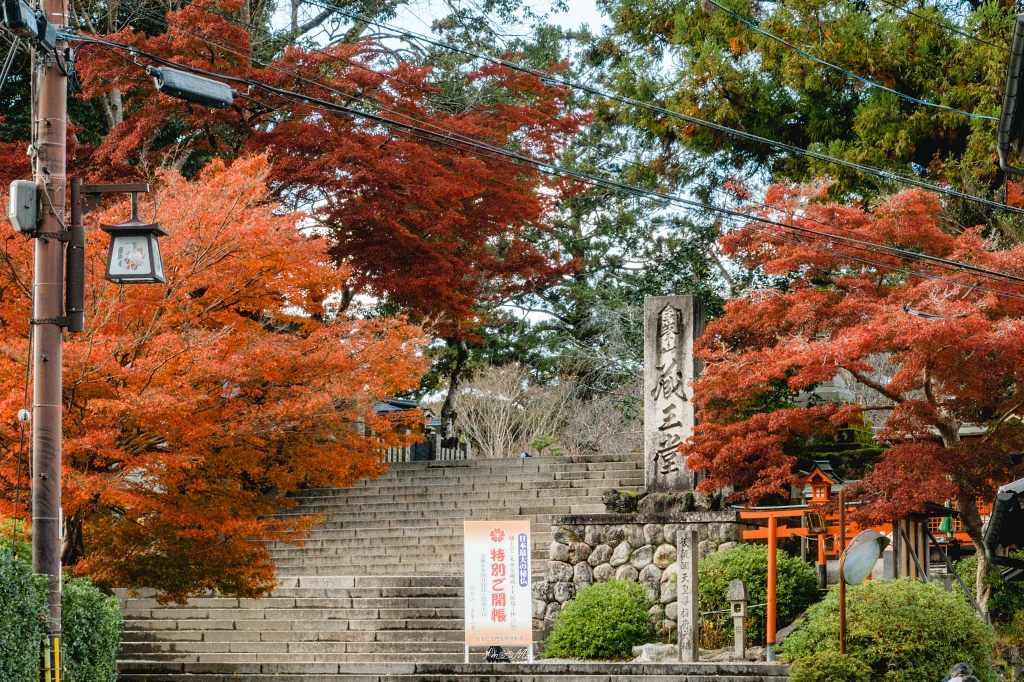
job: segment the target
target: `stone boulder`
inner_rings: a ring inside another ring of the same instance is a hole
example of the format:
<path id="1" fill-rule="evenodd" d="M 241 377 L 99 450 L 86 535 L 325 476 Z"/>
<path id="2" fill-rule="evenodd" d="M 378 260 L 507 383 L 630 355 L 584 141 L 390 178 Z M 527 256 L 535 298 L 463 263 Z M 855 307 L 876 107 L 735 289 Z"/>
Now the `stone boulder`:
<path id="1" fill-rule="evenodd" d="M 574 542 L 569 544 L 567 550 L 568 562 L 573 565 L 587 561 L 593 550 L 590 544 L 582 542 Z"/>
<path id="2" fill-rule="evenodd" d="M 637 570 L 632 566 L 627 564 L 619 567 L 616 571 L 615 576 L 616 580 L 633 582 L 637 582 L 639 574 Z"/>
<path id="3" fill-rule="evenodd" d="M 580 562 L 574 566 L 573 582 L 576 584 L 577 588 L 581 588 L 594 582 L 593 570 L 589 564 L 585 562 Z"/>
<path id="4" fill-rule="evenodd" d="M 551 583 L 566 582 L 572 580 L 573 572 L 573 568 L 568 563 L 557 561 L 548 561 L 545 573 L 545 579 Z"/>
<path id="5" fill-rule="evenodd" d="M 642 526 L 634 524 L 624 525 L 625 537 L 625 541 L 634 549 L 635 549 L 647 544 L 644 535 Z"/>
<path id="6" fill-rule="evenodd" d="M 661 524 L 646 524 L 643 528 L 645 543 L 657 547 L 665 542 L 663 527 Z"/>
<path id="7" fill-rule="evenodd" d="M 588 558 L 587 561 L 593 568 L 603 563 L 609 562 L 613 552 L 612 546 L 602 544 L 597 546 Z"/>
<path id="8" fill-rule="evenodd" d="M 638 570 L 641 570 L 652 563 L 654 552 L 654 548 L 649 545 L 644 545 L 644 546 L 637 548 L 630 557 L 630 564 Z"/>
<path id="9" fill-rule="evenodd" d="M 687 491 L 680 492 L 666 492 L 649 494 L 638 503 L 638 512 L 645 514 L 675 514 L 687 512 L 693 510 L 694 493 Z"/>
<path id="10" fill-rule="evenodd" d="M 671 564 L 676 561 L 677 551 L 674 546 L 667 544 L 661 544 L 654 552 L 652 558 L 652 563 L 660 569 L 664 570 Z"/>
<path id="11" fill-rule="evenodd" d="M 593 569 L 593 577 L 596 582 L 604 582 L 610 579 L 614 575 L 615 569 L 608 563 L 604 563 Z"/>
<path id="12" fill-rule="evenodd" d="M 576 593 L 575 585 L 571 582 L 559 582 L 554 585 L 553 592 L 555 600 L 560 603 L 568 601 L 574 597 Z"/>
<path id="13" fill-rule="evenodd" d="M 609 562 L 612 566 L 616 568 L 625 564 L 629 561 L 630 553 L 630 547 L 627 542 L 623 541 L 615 547 L 615 548 Z"/>
<path id="14" fill-rule="evenodd" d="M 569 546 L 555 541 L 549 544 L 549 561 L 569 562 Z"/>

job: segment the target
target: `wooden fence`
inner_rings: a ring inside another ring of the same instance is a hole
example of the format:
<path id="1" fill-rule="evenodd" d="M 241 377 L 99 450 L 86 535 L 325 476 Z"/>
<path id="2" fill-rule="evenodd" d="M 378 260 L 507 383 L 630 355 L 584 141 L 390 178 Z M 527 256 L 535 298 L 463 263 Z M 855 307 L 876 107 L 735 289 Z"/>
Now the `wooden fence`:
<path id="1" fill-rule="evenodd" d="M 472 452 L 469 443 L 461 444 L 455 448 L 444 448 L 440 446 L 439 439 L 417 444 L 402 448 L 389 448 L 384 450 L 385 460 L 390 463 L 395 463 L 417 461 L 448 461 L 472 459 Z"/>

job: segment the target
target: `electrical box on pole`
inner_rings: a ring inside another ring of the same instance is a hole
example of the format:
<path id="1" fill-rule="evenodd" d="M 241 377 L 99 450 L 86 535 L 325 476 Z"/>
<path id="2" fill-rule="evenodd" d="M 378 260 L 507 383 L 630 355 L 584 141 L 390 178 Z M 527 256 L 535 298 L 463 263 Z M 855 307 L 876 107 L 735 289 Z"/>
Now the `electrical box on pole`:
<path id="1" fill-rule="evenodd" d="M 16 180 L 11 183 L 9 199 L 8 218 L 15 230 L 22 233 L 30 233 L 35 230 L 38 217 L 38 188 L 35 182 L 27 180 Z"/>

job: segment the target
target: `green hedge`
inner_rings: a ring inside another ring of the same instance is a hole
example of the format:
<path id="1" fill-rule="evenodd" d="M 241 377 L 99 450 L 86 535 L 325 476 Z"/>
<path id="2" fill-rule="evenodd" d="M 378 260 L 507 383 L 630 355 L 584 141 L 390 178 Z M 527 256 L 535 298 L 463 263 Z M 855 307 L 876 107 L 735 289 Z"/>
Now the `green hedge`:
<path id="1" fill-rule="evenodd" d="M 123 618 L 116 598 L 105 595 L 86 578 L 65 580 L 62 597 L 62 637 L 66 682 L 114 682 L 117 676 L 116 659 L 123 630 Z M 38 682 L 41 644 L 45 636 L 47 584 L 45 577 L 33 575 L 30 564 L 22 558 L 15 558 L 10 551 L 0 551 L 0 682 Z"/>
<path id="2" fill-rule="evenodd" d="M 981 682 L 992 682 L 991 659 L 994 637 L 990 628 L 980 620 L 967 602 L 939 586 L 905 578 L 894 581 L 874 580 L 847 590 L 847 653 L 871 668 L 873 682 L 920 682 L 942 679 L 956 662 L 967 662 Z M 810 608 L 806 624 L 791 634 L 782 644 L 783 660 L 793 661 L 838 650 L 838 590 L 832 590 L 823 601 Z"/>
<path id="3" fill-rule="evenodd" d="M 987 608 L 994 623 L 1001 626 L 1009 626 L 1017 613 L 1024 612 L 1024 582 L 1008 582 L 1002 578 L 1001 574 L 998 568 L 986 577 L 986 583 L 991 589 L 991 595 L 987 604 Z M 972 556 L 956 562 L 956 567 L 969 589 L 973 591 L 976 580 L 977 564 L 977 556 Z M 1010 552 L 1010 557 L 1018 559 L 1024 559 L 1024 551 L 1016 550 Z"/>
<path id="4" fill-rule="evenodd" d="M 118 601 L 115 597 L 104 594 L 85 577 L 65 581 L 62 597 L 62 629 L 64 656 L 66 671 L 65 682 L 114 682 L 117 676 L 116 660 L 123 632 L 123 618 Z"/>
<path id="5" fill-rule="evenodd" d="M 0 551 L 0 679 L 4 682 L 39 682 L 40 645 L 45 633 L 45 621 L 47 610 L 47 582 L 44 577 L 32 575 L 31 565 L 21 559 L 16 559 L 10 551 Z"/>
<path id="6" fill-rule="evenodd" d="M 632 647 L 655 641 L 655 632 L 648 612 L 651 606 L 645 588 L 635 582 L 613 580 L 606 582 L 593 584 L 580 590 L 574 599 L 566 603 L 556 617 L 551 634 L 546 641 L 543 658 L 566 658 L 586 660 L 622 660 L 632 658 Z"/>
<path id="7" fill-rule="evenodd" d="M 793 665 L 789 682 L 870 682 L 871 674 L 871 669 L 857 658 L 834 651 L 828 651 L 798 659 Z"/>
<path id="8" fill-rule="evenodd" d="M 741 544 L 732 549 L 711 554 L 699 562 L 699 578 L 698 587 L 700 612 L 712 612 L 730 609 L 727 597 L 729 584 L 732 579 L 742 579 L 747 583 L 751 605 L 764 604 L 767 600 L 767 577 L 768 551 L 766 545 Z M 785 626 L 819 598 L 817 573 L 813 566 L 777 550 L 777 613 L 780 627 Z M 764 606 L 749 612 L 745 625 L 747 640 L 752 644 L 763 644 L 766 636 L 766 623 Z M 732 619 L 725 614 L 721 624 L 726 638 L 731 642 L 733 635 Z"/>

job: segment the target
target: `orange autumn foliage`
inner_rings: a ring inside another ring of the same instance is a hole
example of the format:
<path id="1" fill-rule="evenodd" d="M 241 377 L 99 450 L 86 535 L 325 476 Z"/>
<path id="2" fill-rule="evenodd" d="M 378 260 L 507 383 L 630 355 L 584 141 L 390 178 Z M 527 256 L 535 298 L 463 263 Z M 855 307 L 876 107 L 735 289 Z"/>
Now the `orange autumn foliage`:
<path id="1" fill-rule="evenodd" d="M 387 422 L 372 414 L 374 400 L 413 389 L 427 366 L 420 352 L 426 341 L 420 328 L 400 320 L 359 320 L 337 313 L 336 297 L 350 273 L 331 264 L 324 240 L 307 238 L 296 228 L 301 216 L 284 212 L 266 200 L 267 158 L 255 155 L 229 166 L 216 160 L 192 183 L 167 170 L 142 208 L 142 219 L 157 221 L 171 234 L 162 240 L 167 285 L 115 285 L 103 279 L 106 241 L 96 224 L 120 222 L 129 216 L 126 200 L 90 218 L 86 332 L 67 336 L 65 347 L 64 507 L 67 533 L 65 555 L 74 569 L 105 585 L 158 587 L 164 599 L 180 601 L 211 588 L 242 597 L 263 594 L 274 584 L 274 569 L 264 542 L 298 540 L 310 521 L 269 516 L 290 507 L 284 494 L 303 486 L 342 486 L 383 471 L 379 448 L 400 443 Z M 31 243 L 7 233 L 0 272 L 0 379 L 3 389 L 0 479 L 3 511 L 10 514 L 17 452 L 16 411 L 21 405 L 25 368 Z"/>
<path id="2" fill-rule="evenodd" d="M 887 253 L 872 252 L 836 238 L 810 239 L 755 221 L 720 240 L 725 254 L 760 272 L 770 285 L 727 302 L 725 316 L 709 324 L 696 349 L 706 368 L 694 387 L 700 422 L 690 442 L 681 448 L 691 468 L 709 474 L 700 486 L 707 491 L 733 486 L 733 500 L 756 503 L 770 495 L 788 496 L 790 486 L 799 482 L 793 443 L 828 443 L 844 427 L 863 423 L 861 404 L 799 403 L 796 398 L 841 374 L 854 378 L 875 406 L 892 406 L 891 414 L 875 438 L 887 448 L 851 492 L 861 504 L 854 516 L 865 522 L 890 521 L 922 509 L 923 502 L 956 498 L 964 524 L 976 545 L 981 545 L 981 522 L 975 500 L 991 499 L 994 485 L 1021 475 L 1020 463 L 1010 455 L 1024 451 L 1024 423 L 1020 418 L 1024 395 L 1024 285 Z M 981 226 L 952 234 L 945 230 L 939 198 L 921 190 L 907 190 L 868 210 L 824 202 L 822 189 L 774 186 L 760 215 L 811 230 L 962 262 L 1019 277 L 1024 276 L 1024 245 L 1000 250 L 984 238 Z M 961 426 L 986 427 L 981 437 L 961 438 Z"/>

